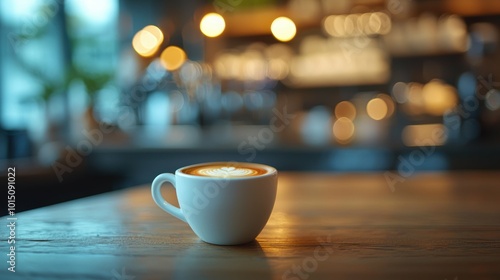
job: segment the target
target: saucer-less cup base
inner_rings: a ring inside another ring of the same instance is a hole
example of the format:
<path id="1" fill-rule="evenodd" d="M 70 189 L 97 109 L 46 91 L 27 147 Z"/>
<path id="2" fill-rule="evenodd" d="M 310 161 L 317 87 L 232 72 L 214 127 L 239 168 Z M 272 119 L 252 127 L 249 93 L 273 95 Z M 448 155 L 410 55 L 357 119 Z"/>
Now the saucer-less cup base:
<path id="1" fill-rule="evenodd" d="M 166 173 L 157 176 L 152 185 L 152 196 L 159 207 L 176 217 L 188 223 L 197 236 L 205 242 L 220 245 L 232 245 L 248 243 L 256 238 L 266 224 L 273 209 L 277 187 L 277 172 L 274 168 L 264 165 L 254 164 L 261 168 L 265 168 L 270 172 L 258 176 L 235 178 L 218 178 L 189 175 L 181 172 L 185 167 L 177 170 L 175 175 Z M 176 188 L 180 209 L 166 202 L 161 195 L 160 189 L 163 182 L 169 182 Z"/>

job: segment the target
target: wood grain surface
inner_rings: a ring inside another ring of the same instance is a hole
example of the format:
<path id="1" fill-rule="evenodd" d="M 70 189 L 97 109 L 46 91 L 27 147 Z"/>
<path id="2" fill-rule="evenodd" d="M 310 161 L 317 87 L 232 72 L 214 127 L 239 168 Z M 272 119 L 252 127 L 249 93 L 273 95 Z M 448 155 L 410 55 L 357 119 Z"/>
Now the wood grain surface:
<path id="1" fill-rule="evenodd" d="M 500 279 L 500 172 L 468 172 L 416 174 L 397 183 L 392 191 L 382 173 L 339 174 L 280 173 L 277 199 L 273 213 L 267 225 L 254 242 L 239 246 L 215 246 L 200 241 L 187 225 L 159 209 L 151 198 L 149 185 L 141 186 L 38 209 L 17 214 L 16 273 L 7 272 L 7 229 L 3 226 L 0 248 L 3 258 L 0 279 L 286 279 L 434 279 L 438 280 L 487 279 Z M 175 193 L 172 188 L 165 188 L 164 194 L 170 201 L 175 202 Z M 2 217 L 3 224 L 7 224 L 6 217 Z"/>

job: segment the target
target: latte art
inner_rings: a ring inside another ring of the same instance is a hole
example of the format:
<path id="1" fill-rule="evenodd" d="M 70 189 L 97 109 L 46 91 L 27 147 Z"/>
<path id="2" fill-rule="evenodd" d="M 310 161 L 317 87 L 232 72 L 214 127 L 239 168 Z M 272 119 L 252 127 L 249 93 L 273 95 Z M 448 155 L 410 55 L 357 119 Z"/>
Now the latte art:
<path id="1" fill-rule="evenodd" d="M 201 165 L 184 169 L 183 172 L 184 173 L 197 176 L 216 177 L 220 177 L 224 178 L 231 177 L 248 177 L 262 175 L 268 172 L 264 169 L 260 168 L 248 165 L 249 166 L 235 166 L 213 165 Z"/>
<path id="2" fill-rule="evenodd" d="M 259 173 L 256 170 L 252 169 L 245 168 L 225 167 L 218 167 L 214 168 L 210 167 L 206 167 L 208 168 L 199 169 L 197 173 L 200 175 L 208 176 L 213 177 L 240 177 L 256 175 Z"/>

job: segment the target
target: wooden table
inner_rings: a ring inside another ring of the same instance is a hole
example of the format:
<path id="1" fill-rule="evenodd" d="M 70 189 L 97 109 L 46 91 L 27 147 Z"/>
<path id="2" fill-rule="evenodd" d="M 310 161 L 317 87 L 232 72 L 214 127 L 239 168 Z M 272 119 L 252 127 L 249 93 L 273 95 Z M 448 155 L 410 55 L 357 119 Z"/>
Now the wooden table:
<path id="1" fill-rule="evenodd" d="M 6 257 L 7 247 L 5 225 L 2 231 L 1 252 L 3 257 L 0 279 L 291 279 L 450 279 L 500 279 L 500 172 L 429 173 L 414 175 L 395 185 L 394 193 L 389 187 L 383 173 L 340 174 L 280 173 L 278 196 L 273 213 L 266 227 L 253 243 L 240 246 L 217 246 L 204 243 L 197 238 L 187 225 L 160 210 L 151 199 L 148 185 L 78 200 L 17 214 L 16 273 L 7 272 Z M 174 192 L 166 188 L 165 195 L 175 200 Z"/>

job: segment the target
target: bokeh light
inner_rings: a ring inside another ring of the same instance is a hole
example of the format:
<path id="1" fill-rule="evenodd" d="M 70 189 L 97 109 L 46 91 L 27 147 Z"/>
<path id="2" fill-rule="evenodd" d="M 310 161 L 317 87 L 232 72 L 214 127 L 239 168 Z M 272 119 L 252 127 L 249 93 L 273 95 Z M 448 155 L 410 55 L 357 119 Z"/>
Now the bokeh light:
<path id="1" fill-rule="evenodd" d="M 441 116 L 449 110 L 454 108 L 458 103 L 458 94 L 456 88 L 437 79 L 435 79 L 426 84 L 422 84 L 415 82 L 411 82 L 407 84 L 398 81 L 393 87 L 392 94 L 394 99 L 399 103 L 404 104 L 402 109 L 411 115 L 416 115 L 427 114 L 435 116 Z M 388 108 L 388 115 L 391 116 L 391 103 L 387 102 Z M 461 84 L 462 92 L 465 87 Z M 385 101 L 388 101 L 388 98 L 383 97 Z M 466 90 L 468 95 L 470 90 Z"/>
<path id="2" fill-rule="evenodd" d="M 160 28 L 154 25 L 149 25 L 145 27 L 144 26 L 143 30 L 149 33 L 154 36 L 157 41 L 157 43 L 158 45 L 162 43 L 164 39 L 164 35 Z"/>
<path id="3" fill-rule="evenodd" d="M 389 33 L 391 29 L 392 25 L 390 17 L 386 14 L 382 12 L 376 12 L 371 14 L 370 13 L 368 24 L 369 25 L 365 27 L 365 29 L 369 29 L 364 32 L 367 34 L 379 34 L 384 35 Z"/>
<path id="4" fill-rule="evenodd" d="M 443 39 L 445 39 L 446 44 L 445 44 L 448 49 L 462 52 L 467 51 L 468 47 L 468 39 L 467 26 L 463 19 L 456 15 L 451 15 L 443 17 L 440 21 L 440 26 L 443 31 Z"/>
<path id="5" fill-rule="evenodd" d="M 286 61 L 282 59 L 270 59 L 268 62 L 267 72 L 267 76 L 271 79 L 276 80 L 281 80 L 287 77 L 287 76 L 289 72 L 289 67 Z"/>
<path id="6" fill-rule="evenodd" d="M 356 116 L 356 109 L 354 105 L 351 102 L 347 101 L 343 101 L 338 103 L 335 107 L 335 117 L 338 119 L 345 117 L 353 121 Z"/>
<path id="7" fill-rule="evenodd" d="M 438 80 L 433 80 L 425 85 L 422 89 L 422 95 L 427 113 L 432 115 L 439 116 L 443 115 L 447 110 L 451 109 L 458 103 L 458 99 L 457 94 L 455 88 L 442 82 Z"/>
<path id="8" fill-rule="evenodd" d="M 443 124 L 421 124 L 417 125 L 409 125 L 405 127 L 402 132 L 402 139 L 404 144 L 411 147 L 418 146 L 438 146 L 442 145 L 446 142 L 447 138 L 447 131 Z"/>
<path id="9" fill-rule="evenodd" d="M 395 110 L 395 106 L 394 102 L 391 97 L 387 94 L 378 94 L 377 97 L 385 101 L 385 102 L 387 106 L 387 114 L 386 118 L 388 118 L 392 116 L 394 114 Z"/>
<path id="10" fill-rule="evenodd" d="M 163 42 L 164 36 L 161 30 L 156 26 L 152 25 L 148 25 L 134 35 L 132 42 L 132 45 L 135 51 L 140 55 L 144 57 L 149 57 L 155 54 L 160 46 Z"/>
<path id="11" fill-rule="evenodd" d="M 181 67 L 186 60 L 187 57 L 184 51 L 180 48 L 176 46 L 168 46 L 162 53 L 160 59 L 161 59 L 161 63 L 164 68 L 169 71 L 173 71 L 176 70 Z"/>
<path id="12" fill-rule="evenodd" d="M 293 53 L 289 46 L 281 43 L 269 46 L 262 44 L 252 44 L 244 49 L 239 49 L 227 50 L 223 52 L 214 59 L 214 66 L 217 76 L 222 79 L 235 79 L 241 81 L 263 82 L 267 79 L 276 80 L 282 80 L 288 77 L 290 71 L 289 62 Z"/>
<path id="13" fill-rule="evenodd" d="M 201 77 L 203 73 L 203 70 L 201 64 L 197 62 L 191 61 L 186 61 L 182 66 L 179 71 L 179 76 L 184 83 L 187 84 L 192 84 L 197 82 Z"/>
<path id="14" fill-rule="evenodd" d="M 331 130 L 332 126 L 331 110 L 328 107 L 321 105 L 313 107 L 308 113 L 306 113 L 301 122 L 300 129 L 301 135 L 304 142 L 309 145 L 313 145 L 317 146 L 330 144 L 332 136 Z"/>
<path id="15" fill-rule="evenodd" d="M 217 57 L 214 64 L 215 69 L 216 73 L 220 78 L 227 79 L 235 79 L 239 77 L 240 69 L 240 60 L 238 54 L 228 53 L 224 53 Z"/>
<path id="16" fill-rule="evenodd" d="M 488 91 L 485 98 L 485 104 L 488 109 L 494 111 L 499 109 L 500 107 L 500 91 L 496 89 L 492 89 Z"/>
<path id="17" fill-rule="evenodd" d="M 259 81 L 264 79 L 266 75 L 266 62 L 263 56 L 260 52 L 253 50 L 248 50 L 242 54 L 240 58 L 240 73 L 239 80 L 248 80 Z"/>
<path id="18" fill-rule="evenodd" d="M 202 19 L 200 23 L 200 29 L 203 34 L 208 37 L 216 37 L 222 34 L 225 29 L 226 26 L 224 18 L 219 14 L 215 13 L 210 13 L 205 15 Z"/>
<path id="19" fill-rule="evenodd" d="M 292 48 L 286 44 L 280 43 L 277 43 L 270 45 L 266 48 L 265 47 L 265 52 L 266 56 L 270 59 L 274 59 L 277 58 L 287 60 L 291 59 L 294 55 L 294 52 Z"/>
<path id="20" fill-rule="evenodd" d="M 290 19 L 286 17 L 278 17 L 272 22 L 271 27 L 271 31 L 275 38 L 279 40 L 280 41 L 286 42 L 291 40 L 295 37 L 296 33 L 296 27 L 294 22 Z"/>
<path id="21" fill-rule="evenodd" d="M 402 104 L 407 102 L 407 93 L 408 87 L 406 83 L 402 82 L 396 82 L 393 86 L 392 91 L 392 95 L 395 100 L 399 103 Z"/>
<path id="22" fill-rule="evenodd" d="M 423 84 L 415 82 L 411 82 L 407 84 L 407 89 L 405 93 L 407 97 L 408 103 L 407 111 L 412 115 L 417 115 L 421 114 L 425 112 L 425 104 L 423 100 L 422 93 Z"/>
<path id="23" fill-rule="evenodd" d="M 342 15 L 330 15 L 323 19 L 323 30 L 329 35 L 333 37 L 350 37 L 364 35 L 384 35 L 390 32 L 392 25 L 390 17 L 386 14 L 381 12 L 377 12 L 373 13 L 354 14 Z"/>
<path id="24" fill-rule="evenodd" d="M 340 117 L 342 118 L 337 119 L 334 124 L 333 127 L 333 134 L 336 139 L 339 143 L 346 144 L 350 142 L 351 141 L 355 131 L 355 127 L 353 123 L 349 118 L 345 117 Z"/>
<path id="25" fill-rule="evenodd" d="M 366 107 L 367 112 L 370 117 L 375 120 L 381 120 L 385 118 L 387 116 L 388 112 L 388 107 L 386 103 L 383 99 L 382 99 L 378 97 L 371 99 L 368 103 Z"/>
<path id="26" fill-rule="evenodd" d="M 478 86 L 478 80 L 475 74 L 471 71 L 467 71 L 467 72 L 462 73 L 459 78 L 457 84 L 458 92 L 459 96 L 463 99 L 466 99 L 475 94 L 477 86 Z"/>

